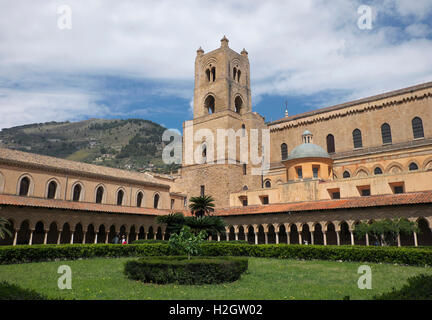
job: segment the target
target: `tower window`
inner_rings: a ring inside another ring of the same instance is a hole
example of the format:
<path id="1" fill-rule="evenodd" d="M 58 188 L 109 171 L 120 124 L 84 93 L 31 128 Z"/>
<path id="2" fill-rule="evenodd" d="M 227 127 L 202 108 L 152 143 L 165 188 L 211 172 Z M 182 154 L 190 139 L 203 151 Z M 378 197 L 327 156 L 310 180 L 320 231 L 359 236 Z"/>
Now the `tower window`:
<path id="1" fill-rule="evenodd" d="M 297 168 L 297 174 L 299 179 L 302 179 L 303 177 L 302 172 L 302 168 Z"/>
<path id="2" fill-rule="evenodd" d="M 391 144 L 392 142 L 391 128 L 389 124 L 386 123 L 381 126 L 382 140 L 383 144 Z"/>
<path id="3" fill-rule="evenodd" d="M 201 185 L 200 190 L 200 195 L 203 196 L 205 195 L 205 186 L 203 185 Z"/>
<path id="4" fill-rule="evenodd" d="M 331 134 L 329 134 L 326 139 L 327 145 L 327 151 L 329 154 L 334 153 L 335 153 L 335 143 L 334 136 Z"/>
<path id="5" fill-rule="evenodd" d="M 242 71 L 238 70 L 237 76 L 237 78 L 238 76 L 237 81 L 240 82 L 241 72 Z"/>
<path id="6" fill-rule="evenodd" d="M 350 178 L 350 173 L 348 171 L 344 171 L 343 176 L 343 178 L 348 179 L 346 178 Z"/>
<path id="7" fill-rule="evenodd" d="M 424 131 L 423 126 L 422 119 L 418 117 L 417 117 L 412 120 L 412 127 L 413 131 L 414 139 L 424 138 Z"/>
<path id="8" fill-rule="evenodd" d="M 247 165 L 245 164 L 243 164 L 243 175 L 246 175 L 247 173 Z"/>
<path id="9" fill-rule="evenodd" d="M 271 181 L 267 180 L 265 183 L 265 188 L 271 188 Z"/>
<path id="10" fill-rule="evenodd" d="M 206 71 L 206 74 L 208 82 L 210 82 L 211 76 L 210 75 L 210 71 L 208 68 Z"/>
<path id="11" fill-rule="evenodd" d="M 215 98 L 213 96 L 209 95 L 205 100 L 204 105 L 208 112 L 208 114 L 213 114 L 215 111 Z"/>
<path id="12" fill-rule="evenodd" d="M 236 113 L 240 113 L 242 105 L 243 105 L 243 101 L 242 101 L 241 97 L 237 96 L 235 99 L 235 111 Z"/>
<path id="13" fill-rule="evenodd" d="M 214 82 L 216 78 L 216 68 L 214 67 L 213 66 L 211 70 L 212 78 L 213 83 Z"/>
<path id="14" fill-rule="evenodd" d="M 235 80 L 237 76 L 237 69 L 235 66 L 233 69 L 233 79 Z"/>
<path id="15" fill-rule="evenodd" d="M 313 178 L 316 178 L 314 179 L 318 178 L 319 174 L 319 168 L 317 167 L 313 167 Z"/>
<path id="16" fill-rule="evenodd" d="M 281 146 L 281 156 L 282 160 L 286 160 L 288 157 L 288 148 L 286 144 L 284 142 Z"/>
<path id="17" fill-rule="evenodd" d="M 362 142 L 362 135 L 360 130 L 359 129 L 355 129 L 353 132 L 353 138 L 354 148 L 361 148 L 363 147 Z"/>

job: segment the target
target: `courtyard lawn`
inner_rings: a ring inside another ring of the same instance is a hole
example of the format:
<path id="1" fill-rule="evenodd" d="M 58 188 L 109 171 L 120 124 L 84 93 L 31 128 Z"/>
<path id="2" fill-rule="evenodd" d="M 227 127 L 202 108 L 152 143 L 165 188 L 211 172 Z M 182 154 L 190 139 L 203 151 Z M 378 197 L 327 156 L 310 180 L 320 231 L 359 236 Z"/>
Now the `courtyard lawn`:
<path id="1" fill-rule="evenodd" d="M 353 299 L 371 299 L 373 295 L 389 291 L 393 287 L 400 289 L 409 277 L 423 273 L 432 275 L 432 268 L 400 266 L 388 264 L 376 264 L 326 261 L 307 261 L 249 258 L 249 271 L 242 276 L 240 280 L 233 283 L 218 285 L 186 286 L 178 285 L 163 285 L 145 284 L 127 279 L 123 272 L 124 263 L 133 258 L 94 258 L 96 259 L 68 261 L 33 263 L 10 265 L 0 265 L 0 281 L 4 280 L 17 285 L 25 289 L 32 289 L 51 298 L 80 299 L 157 299 L 165 300 L 174 299 L 182 300 L 187 299 L 213 299 L 217 300 L 230 299 L 273 299 L 277 300 L 286 299 L 343 299 L 346 295 Z M 59 290 L 57 286 L 57 279 L 62 275 L 57 273 L 57 268 L 61 265 L 69 265 L 72 270 L 72 290 Z M 357 286 L 357 281 L 361 275 L 357 273 L 358 267 L 365 264 L 372 267 L 372 290 L 360 290 Z"/>

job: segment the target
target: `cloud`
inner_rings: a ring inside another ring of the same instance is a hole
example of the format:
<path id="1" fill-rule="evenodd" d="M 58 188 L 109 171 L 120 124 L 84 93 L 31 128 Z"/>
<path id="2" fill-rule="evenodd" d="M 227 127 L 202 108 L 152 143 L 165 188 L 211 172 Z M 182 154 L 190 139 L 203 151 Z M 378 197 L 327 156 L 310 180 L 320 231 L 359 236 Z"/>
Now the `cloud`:
<path id="1" fill-rule="evenodd" d="M 432 13 L 432 2 L 428 0 L 408 0 L 373 2 L 373 30 L 360 30 L 357 25 L 358 16 L 357 9 L 364 1 L 324 0 L 283 1 L 235 0 L 213 1 L 209 0 L 83 1 L 70 2 L 72 13 L 72 30 L 59 30 L 57 26 L 57 7 L 65 2 L 56 0 L 0 2 L 0 89 L 7 90 L 8 101 L 0 103 L 0 110 L 4 113 L 14 106 L 18 110 L 39 105 L 54 119 L 75 117 L 74 103 L 81 102 L 78 113 L 83 116 L 101 112 L 101 116 L 108 113 L 115 114 L 125 112 L 120 106 L 127 103 L 132 89 L 128 86 L 117 89 L 98 87 L 97 81 L 106 76 L 151 81 L 163 84 L 137 93 L 147 96 L 176 97 L 189 101 L 193 93 L 194 60 L 199 46 L 208 52 L 218 47 L 220 38 L 225 34 L 230 39 L 230 47 L 239 52 L 245 47 L 250 54 L 252 89 L 255 103 L 264 95 L 303 96 L 321 95 L 325 92 L 337 93 L 334 98 L 340 100 L 369 95 L 431 80 L 432 66 L 430 59 L 432 52 L 431 28 L 428 23 Z M 103 105 L 99 99 L 115 94 L 123 96 L 117 107 Z M 148 115 L 149 107 L 138 106 L 135 115 Z M 3 123 L 19 122 L 20 117 L 11 115 Z M 53 87 L 57 93 L 48 94 L 46 89 Z M 81 76 L 80 82 L 71 81 L 75 76 Z M 31 112 L 23 119 L 30 121 Z M 44 115 L 34 115 L 35 121 Z M 53 74 L 56 82 L 48 80 Z"/>

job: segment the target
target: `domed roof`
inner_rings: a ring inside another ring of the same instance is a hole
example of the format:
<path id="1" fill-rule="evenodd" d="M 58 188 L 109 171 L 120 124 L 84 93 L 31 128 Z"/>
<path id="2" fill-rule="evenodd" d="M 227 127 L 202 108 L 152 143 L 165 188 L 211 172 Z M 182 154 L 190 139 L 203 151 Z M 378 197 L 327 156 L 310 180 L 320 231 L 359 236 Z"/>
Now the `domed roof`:
<path id="1" fill-rule="evenodd" d="M 303 158 L 330 158 L 329 154 L 321 147 L 317 145 L 310 143 L 305 143 L 301 145 L 300 145 L 293 149 L 293 150 L 289 155 L 288 160 L 298 159 Z"/>

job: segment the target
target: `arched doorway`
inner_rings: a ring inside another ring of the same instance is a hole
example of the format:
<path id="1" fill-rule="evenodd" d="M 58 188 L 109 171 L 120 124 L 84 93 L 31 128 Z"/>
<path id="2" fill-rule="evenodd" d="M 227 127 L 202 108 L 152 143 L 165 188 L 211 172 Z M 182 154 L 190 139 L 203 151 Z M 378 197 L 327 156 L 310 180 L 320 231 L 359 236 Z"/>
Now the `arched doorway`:
<path id="1" fill-rule="evenodd" d="M 233 226 L 232 225 L 229 229 L 229 233 L 228 237 L 229 241 L 234 241 L 235 239 L 235 230 Z"/>
<path id="2" fill-rule="evenodd" d="M 315 224 L 313 233 L 314 237 L 314 244 L 317 245 L 323 245 L 324 243 L 322 228 L 321 224 L 320 223 L 316 223 L 318 224 Z"/>
<path id="3" fill-rule="evenodd" d="M 268 243 L 271 244 L 275 244 L 276 242 L 276 236 L 275 229 L 273 225 L 269 225 L 268 228 L 268 233 L 267 235 L 268 239 Z"/>
<path id="4" fill-rule="evenodd" d="M 258 244 L 264 244 L 265 242 L 265 236 L 264 229 L 262 225 L 259 225 L 258 232 Z"/>
<path id="5" fill-rule="evenodd" d="M 432 233 L 429 224 L 427 220 L 421 217 L 418 221 L 419 232 L 418 237 L 418 245 L 421 246 L 432 246 Z"/>
<path id="6" fill-rule="evenodd" d="M 287 235 L 285 225 L 280 225 L 279 228 L 279 243 L 281 243 L 286 244 L 287 242 Z"/>
<path id="7" fill-rule="evenodd" d="M 311 236 L 309 226 L 306 224 L 305 223 L 302 227 L 302 233 L 301 231 L 302 236 L 302 240 L 303 244 L 311 244 Z"/>
<path id="8" fill-rule="evenodd" d="M 82 244 L 84 239 L 82 238 L 84 237 L 82 224 L 80 223 L 78 223 L 75 227 L 73 243 L 76 244 Z"/>
<path id="9" fill-rule="evenodd" d="M 342 222 L 340 226 L 340 245 L 351 245 L 351 237 L 348 224 L 346 222 Z"/>
<path id="10" fill-rule="evenodd" d="M 71 234 L 70 225 L 67 223 L 66 222 L 63 226 L 61 234 L 61 238 L 60 241 L 62 244 L 66 244 L 70 243 L 71 238 Z"/>
<path id="11" fill-rule="evenodd" d="M 49 227 L 49 229 L 47 237 L 47 243 L 50 244 L 57 244 L 58 237 L 59 233 L 56 222 L 52 222 Z"/>
<path id="12" fill-rule="evenodd" d="M 95 239 L 95 229 L 93 224 L 91 224 L 87 227 L 87 231 L 85 237 L 85 243 L 90 243 L 88 244 L 94 243 Z"/>
<path id="13" fill-rule="evenodd" d="M 299 244 L 299 235 L 297 227 L 294 223 L 292 226 L 291 224 L 290 235 L 290 243 L 293 244 Z"/>
<path id="14" fill-rule="evenodd" d="M 105 243 L 106 239 L 106 232 L 105 227 L 104 225 L 100 225 L 99 228 L 97 243 Z"/>
<path id="15" fill-rule="evenodd" d="M 333 223 L 329 223 L 327 226 L 327 230 L 326 234 L 327 242 L 328 245 L 337 245 L 337 237 L 334 224 Z"/>
<path id="16" fill-rule="evenodd" d="M 249 226 L 248 229 L 247 240 L 249 244 L 255 244 L 255 235 L 254 228 L 251 226 Z"/>
<path id="17" fill-rule="evenodd" d="M 44 228 L 44 224 L 42 221 L 38 221 L 35 226 L 35 229 L 33 235 L 32 244 L 43 244 L 44 242 L 45 231 Z"/>

